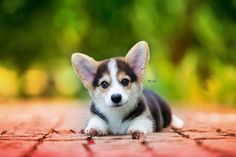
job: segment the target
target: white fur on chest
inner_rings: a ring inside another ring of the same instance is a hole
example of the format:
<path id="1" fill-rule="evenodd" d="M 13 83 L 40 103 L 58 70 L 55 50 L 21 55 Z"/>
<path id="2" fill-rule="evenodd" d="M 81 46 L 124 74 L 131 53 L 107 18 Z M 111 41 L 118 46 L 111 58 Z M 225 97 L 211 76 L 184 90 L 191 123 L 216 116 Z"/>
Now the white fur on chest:
<path id="1" fill-rule="evenodd" d="M 127 132 L 127 130 L 131 122 L 132 121 L 124 121 L 123 123 L 123 119 L 126 115 L 128 113 L 132 110 L 133 106 L 128 106 L 130 105 L 120 107 L 118 108 L 108 108 L 102 105 L 98 107 L 101 112 L 105 115 L 108 120 L 108 124 L 107 124 L 109 132 L 113 134 L 126 134 Z"/>
<path id="2" fill-rule="evenodd" d="M 132 122 L 128 121 L 122 122 L 122 120 L 116 120 L 112 119 L 114 120 L 110 120 L 108 125 L 108 129 L 110 133 L 115 134 L 127 134 L 127 132 L 128 128 L 131 123 Z"/>
<path id="3" fill-rule="evenodd" d="M 146 109 L 142 114 L 135 118 L 131 120 L 129 120 L 123 121 L 123 118 L 132 110 L 134 106 L 126 105 L 128 106 L 126 106 L 119 108 L 110 108 L 112 109 L 104 108 L 98 108 L 101 110 L 108 120 L 107 127 L 110 133 L 113 134 L 127 134 L 129 128 L 131 124 L 135 121 L 142 119 L 147 119 L 147 118 L 150 114 L 149 110 Z M 140 125 L 140 126 L 144 126 L 147 124 L 141 122 Z"/>

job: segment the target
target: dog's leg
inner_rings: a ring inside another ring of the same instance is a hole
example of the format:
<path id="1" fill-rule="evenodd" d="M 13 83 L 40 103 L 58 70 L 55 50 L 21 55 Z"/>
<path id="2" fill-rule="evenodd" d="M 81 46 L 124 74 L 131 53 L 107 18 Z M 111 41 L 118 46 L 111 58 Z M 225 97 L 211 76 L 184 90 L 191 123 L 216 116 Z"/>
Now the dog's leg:
<path id="1" fill-rule="evenodd" d="M 93 116 L 92 116 L 88 123 L 87 128 L 86 126 L 85 133 L 86 135 L 97 136 L 103 136 L 108 134 L 108 130 L 106 122 L 99 117 L 95 115 Z"/>
<path id="2" fill-rule="evenodd" d="M 150 119 L 146 118 L 138 118 L 134 120 L 130 125 L 127 131 L 127 133 L 132 135 L 135 138 L 140 138 L 138 137 L 142 134 L 152 133 L 153 131 L 153 123 Z"/>
<path id="3" fill-rule="evenodd" d="M 179 129 L 183 128 L 184 123 L 183 120 L 182 120 L 176 116 L 172 114 L 172 118 L 171 127 L 175 129 Z"/>

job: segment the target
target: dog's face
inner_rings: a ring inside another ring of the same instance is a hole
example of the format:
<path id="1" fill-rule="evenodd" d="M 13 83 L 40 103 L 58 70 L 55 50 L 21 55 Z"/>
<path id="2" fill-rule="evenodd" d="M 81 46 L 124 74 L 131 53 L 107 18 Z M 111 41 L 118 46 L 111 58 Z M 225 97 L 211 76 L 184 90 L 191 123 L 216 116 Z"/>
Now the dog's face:
<path id="1" fill-rule="evenodd" d="M 72 63 L 75 70 L 79 76 L 84 85 L 88 90 L 94 101 L 96 105 L 102 105 L 106 107 L 118 107 L 127 105 L 131 105 L 135 103 L 140 95 L 142 90 L 142 82 L 146 66 L 148 62 L 149 58 L 149 49 L 147 43 L 142 40 L 132 47 L 125 57 L 114 58 L 101 61 L 97 62 L 92 58 L 88 56 L 81 53 L 74 53 L 72 56 Z"/>

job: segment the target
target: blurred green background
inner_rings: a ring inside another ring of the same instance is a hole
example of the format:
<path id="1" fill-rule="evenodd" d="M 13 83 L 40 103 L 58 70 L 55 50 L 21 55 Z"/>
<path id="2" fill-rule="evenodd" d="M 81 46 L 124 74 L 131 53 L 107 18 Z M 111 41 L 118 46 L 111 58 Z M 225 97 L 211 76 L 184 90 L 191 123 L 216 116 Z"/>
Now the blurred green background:
<path id="1" fill-rule="evenodd" d="M 84 99 L 88 98 L 88 94 L 76 76 L 71 65 L 70 59 L 73 52 L 83 52 L 99 60 L 116 56 L 124 56 L 127 52 L 137 41 L 145 40 L 150 44 L 151 58 L 144 82 L 146 86 L 155 90 L 171 101 L 180 102 L 189 102 L 199 104 L 204 104 L 208 103 L 222 105 L 236 106 L 236 0 L 210 0 L 206 1 L 200 0 L 140 0 L 136 1 L 118 0 L 99 0 L 95 1 L 83 0 L 0 0 L 0 100 L 24 98 L 79 98 Z"/>

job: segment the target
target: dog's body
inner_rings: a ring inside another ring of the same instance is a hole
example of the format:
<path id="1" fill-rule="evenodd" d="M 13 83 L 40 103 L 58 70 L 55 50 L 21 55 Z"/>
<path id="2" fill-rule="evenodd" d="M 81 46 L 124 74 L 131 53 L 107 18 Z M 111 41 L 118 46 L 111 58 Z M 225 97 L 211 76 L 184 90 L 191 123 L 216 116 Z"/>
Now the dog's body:
<path id="1" fill-rule="evenodd" d="M 156 131 L 160 131 L 163 128 L 168 126 L 171 122 L 171 111 L 167 103 L 161 99 L 161 98 L 151 91 L 147 89 L 144 89 L 136 104 L 133 108 L 123 107 L 117 108 L 117 110 L 112 110 L 108 111 L 101 108 L 93 102 L 91 106 L 91 111 L 94 115 L 95 121 L 95 123 L 99 123 L 100 119 L 102 119 L 104 127 L 107 127 L 109 133 L 114 134 L 127 134 L 128 129 L 129 130 L 136 130 L 135 125 L 133 129 L 132 129 L 131 124 L 135 121 L 136 121 L 136 125 L 139 125 L 140 128 L 144 127 L 147 129 L 143 129 L 142 132 L 145 133 Z M 95 124 L 90 124 L 92 129 L 92 127 Z M 137 123 L 137 121 L 141 122 Z"/>
<path id="2" fill-rule="evenodd" d="M 93 100 L 91 107 L 92 116 L 84 132 L 88 135 L 93 135 L 122 134 L 131 134 L 136 132 L 145 134 L 161 130 L 161 129 L 171 125 L 176 128 L 180 128 L 183 126 L 183 122 L 178 118 L 172 114 L 169 106 L 162 98 L 151 91 L 143 88 L 142 82 L 146 66 L 149 59 L 149 49 L 147 43 L 143 41 L 141 41 L 132 48 L 125 57 L 108 59 L 100 62 L 97 62 L 93 59 L 83 54 L 77 53 L 73 54 L 72 58 L 72 62 L 76 72 L 78 73 L 83 83 L 88 90 Z"/>

